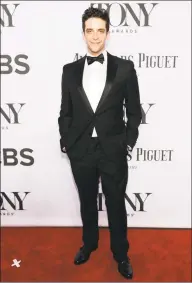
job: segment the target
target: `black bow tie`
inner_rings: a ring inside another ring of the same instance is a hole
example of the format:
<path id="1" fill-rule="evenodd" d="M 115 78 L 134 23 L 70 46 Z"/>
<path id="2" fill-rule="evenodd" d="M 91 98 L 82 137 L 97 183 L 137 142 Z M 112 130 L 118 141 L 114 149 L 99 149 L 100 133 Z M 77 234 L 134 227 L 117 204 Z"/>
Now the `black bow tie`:
<path id="1" fill-rule="evenodd" d="M 96 61 L 100 62 L 102 65 L 104 60 L 104 55 L 101 53 L 100 55 L 96 57 L 88 56 L 87 57 L 87 61 L 88 65 L 89 65 Z"/>

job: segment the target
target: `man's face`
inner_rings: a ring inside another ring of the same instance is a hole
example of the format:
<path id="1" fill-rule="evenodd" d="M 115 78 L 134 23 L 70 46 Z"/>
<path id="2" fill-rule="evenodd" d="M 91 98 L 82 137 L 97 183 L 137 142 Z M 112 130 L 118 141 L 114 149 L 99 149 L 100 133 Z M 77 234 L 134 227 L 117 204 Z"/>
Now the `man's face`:
<path id="1" fill-rule="evenodd" d="M 89 18 L 85 23 L 84 39 L 87 45 L 87 47 L 90 53 L 94 56 L 96 56 L 100 54 L 105 47 L 105 42 L 109 35 L 109 32 L 106 31 L 106 22 L 103 20 L 102 19 L 93 17 L 94 18 Z"/>

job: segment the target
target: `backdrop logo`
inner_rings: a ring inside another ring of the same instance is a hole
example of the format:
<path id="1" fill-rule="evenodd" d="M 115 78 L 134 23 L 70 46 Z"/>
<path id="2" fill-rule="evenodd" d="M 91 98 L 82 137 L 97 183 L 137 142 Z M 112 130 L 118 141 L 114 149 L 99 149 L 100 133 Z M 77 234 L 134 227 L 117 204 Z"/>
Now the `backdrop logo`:
<path id="1" fill-rule="evenodd" d="M 149 113 L 152 109 L 154 107 L 155 103 L 141 103 L 141 107 L 142 117 L 141 124 L 149 124 L 148 121 L 148 119 L 147 118 Z M 127 123 L 126 107 L 126 106 L 125 102 L 123 107 L 124 111 L 124 119 L 126 125 Z"/>
<path id="2" fill-rule="evenodd" d="M 164 55 L 152 54 L 154 55 L 143 53 L 139 53 L 135 55 L 135 59 L 133 55 L 122 55 L 119 57 L 125 60 L 131 60 L 138 64 L 137 67 L 139 68 L 143 68 L 150 69 L 148 68 L 167 69 L 171 69 L 176 68 L 179 56 L 175 55 Z"/>
<path id="3" fill-rule="evenodd" d="M 119 58 L 121 58 L 125 60 L 132 60 L 137 68 L 144 68 L 148 69 L 152 68 L 163 69 L 172 69 L 177 67 L 177 64 L 179 56 L 175 55 L 163 55 L 153 54 L 153 55 L 145 53 L 138 53 L 134 55 L 120 55 Z M 73 61 L 76 61 L 82 58 L 83 56 L 78 53 L 75 53 L 75 56 Z M 137 76 L 139 76 L 138 73 Z"/>
<path id="4" fill-rule="evenodd" d="M 26 206 L 25 204 L 26 196 L 31 192 L 23 192 L 25 193 L 17 192 L 9 192 L 11 193 L 0 192 L 0 211 L 1 215 L 5 216 L 5 215 L 9 216 L 14 215 L 14 212 L 18 211 L 22 211 L 26 210 Z"/>
<path id="5" fill-rule="evenodd" d="M 147 212 L 147 205 L 149 196 L 153 194 L 151 193 L 143 193 L 145 194 L 139 193 L 133 193 L 133 197 L 131 199 L 125 192 L 125 199 L 127 211 L 127 215 L 129 216 L 133 216 L 136 214 L 134 213 L 143 212 Z M 98 211 L 106 211 L 105 201 L 104 200 L 105 198 L 103 193 L 99 193 L 98 196 Z"/>
<path id="6" fill-rule="evenodd" d="M 0 108 L 1 122 L 3 122 L 2 121 L 6 123 L 5 125 L 2 124 L 1 129 L 8 129 L 8 125 L 12 125 L 21 124 L 20 115 L 21 115 L 20 111 L 22 112 L 21 110 L 25 104 L 26 103 L 6 103 L 4 107 L 1 106 Z"/>
<path id="7" fill-rule="evenodd" d="M 15 27 L 14 19 L 16 10 L 17 10 L 17 7 L 21 4 L 0 4 L 1 12 L 0 23 L 1 27 L 5 28 L 6 26 L 6 28 Z"/>
<path id="8" fill-rule="evenodd" d="M 76 61 L 82 58 L 83 56 L 78 53 L 76 53 L 73 61 Z"/>
<path id="9" fill-rule="evenodd" d="M 105 9 L 109 13 L 110 21 L 110 25 L 112 29 L 111 32 L 120 32 L 118 33 L 126 32 L 133 33 L 138 31 L 133 28 L 144 27 L 151 27 L 151 21 L 150 19 L 155 7 L 159 4 L 157 3 L 121 3 L 123 2 L 117 3 L 118 2 L 112 3 L 104 3 L 98 2 L 100 3 L 91 3 L 91 6 L 96 8 Z"/>
<path id="10" fill-rule="evenodd" d="M 16 166 L 20 164 L 20 165 L 25 166 L 32 166 L 34 163 L 34 159 L 32 155 L 31 155 L 33 152 L 33 150 L 29 148 L 24 148 L 19 151 L 13 148 L 3 148 L 1 151 L 1 159 L 0 163 L 4 162 L 3 163 L 4 166 Z"/>
<path id="11" fill-rule="evenodd" d="M 135 151 L 135 160 L 139 162 L 152 162 L 150 161 L 157 162 L 172 162 L 173 158 L 173 154 L 174 150 L 172 149 L 152 149 L 136 148 Z M 129 161 L 133 159 L 133 156 L 132 156 L 128 154 L 128 159 Z"/>
<path id="12" fill-rule="evenodd" d="M 10 55 L 0 55 L 1 63 L 1 74 L 10 74 L 14 72 L 18 74 L 23 75 L 27 74 L 30 70 L 30 68 L 27 62 L 26 61 L 28 60 L 28 56 L 24 54 L 19 54 L 15 57 L 11 57 Z"/>

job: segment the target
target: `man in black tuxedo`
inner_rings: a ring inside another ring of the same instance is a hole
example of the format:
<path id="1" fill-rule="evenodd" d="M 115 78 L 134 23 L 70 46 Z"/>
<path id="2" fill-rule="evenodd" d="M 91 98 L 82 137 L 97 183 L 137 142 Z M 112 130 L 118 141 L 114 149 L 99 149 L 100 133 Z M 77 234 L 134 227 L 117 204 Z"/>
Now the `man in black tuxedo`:
<path id="1" fill-rule="evenodd" d="M 124 60 L 112 55 L 105 50 L 105 43 L 109 35 L 109 18 L 107 11 L 94 8 L 90 8 L 84 11 L 82 18 L 83 34 L 87 47 L 87 54 L 82 58 L 74 62 L 64 65 L 62 77 L 62 96 L 60 114 L 58 120 L 61 138 L 60 140 L 61 150 L 67 154 L 69 158 L 73 175 L 77 186 L 80 200 L 80 209 L 83 226 L 83 245 L 77 253 L 74 260 L 74 264 L 80 264 L 85 262 L 89 259 L 91 252 L 97 249 L 99 237 L 97 200 L 99 178 L 101 178 L 102 190 L 105 196 L 105 200 L 107 211 L 110 236 L 110 245 L 113 256 L 118 264 L 118 270 L 125 278 L 133 278 L 133 272 L 129 257 L 127 255 L 129 244 L 127 238 L 127 217 L 125 203 L 125 194 L 128 176 L 127 156 L 129 151 L 131 152 L 136 143 L 138 136 L 138 128 L 141 122 L 141 111 L 139 90 L 137 77 L 133 62 L 129 60 Z M 125 125 L 123 106 L 124 102 L 126 107 L 127 122 Z"/>

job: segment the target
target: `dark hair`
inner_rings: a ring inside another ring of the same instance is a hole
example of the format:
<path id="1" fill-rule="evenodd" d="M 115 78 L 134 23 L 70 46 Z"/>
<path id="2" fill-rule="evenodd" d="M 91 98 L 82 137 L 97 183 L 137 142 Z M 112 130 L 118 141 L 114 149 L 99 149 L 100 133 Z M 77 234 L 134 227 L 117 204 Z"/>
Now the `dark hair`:
<path id="1" fill-rule="evenodd" d="M 82 16 L 82 27 L 84 32 L 85 30 L 85 21 L 89 19 L 89 18 L 96 17 L 101 19 L 105 21 L 106 23 L 106 29 L 108 33 L 109 29 L 109 17 L 108 12 L 104 9 L 102 9 L 90 7 L 89 8 L 85 10 Z"/>

